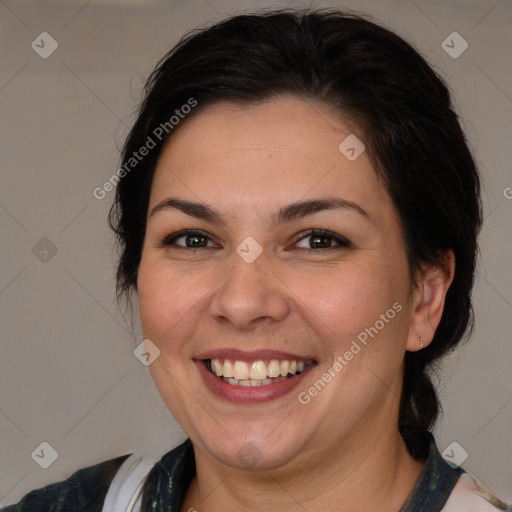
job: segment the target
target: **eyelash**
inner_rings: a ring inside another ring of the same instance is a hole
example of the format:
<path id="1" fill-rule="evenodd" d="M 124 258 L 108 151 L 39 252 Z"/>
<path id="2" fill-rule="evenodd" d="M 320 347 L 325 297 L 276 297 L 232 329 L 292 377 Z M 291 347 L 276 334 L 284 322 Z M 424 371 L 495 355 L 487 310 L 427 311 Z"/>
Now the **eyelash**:
<path id="1" fill-rule="evenodd" d="M 324 252 L 339 249 L 352 247 L 351 242 L 345 238 L 325 230 L 314 229 L 301 233 L 302 236 L 294 243 L 297 243 L 309 237 L 318 236 L 330 238 L 336 242 L 339 246 L 313 249 L 315 248 L 300 248 L 295 250 L 311 252 L 309 251 L 317 252 L 322 251 Z M 215 249 L 215 247 L 186 247 L 173 244 L 178 239 L 185 236 L 199 236 L 210 240 L 210 237 L 204 232 L 197 230 L 183 230 L 169 235 L 168 235 L 161 240 L 160 245 L 161 248 L 168 248 L 172 246 L 176 249 L 183 249 L 193 251 L 207 249 Z"/>

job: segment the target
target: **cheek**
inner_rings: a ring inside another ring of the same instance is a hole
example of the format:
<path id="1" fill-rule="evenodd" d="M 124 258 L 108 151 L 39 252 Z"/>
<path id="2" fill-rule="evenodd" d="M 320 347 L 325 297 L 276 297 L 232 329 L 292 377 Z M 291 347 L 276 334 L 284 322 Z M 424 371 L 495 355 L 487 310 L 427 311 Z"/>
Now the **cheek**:
<path id="1" fill-rule="evenodd" d="M 392 282 L 393 276 L 379 271 L 368 266 L 347 265 L 343 270 L 335 269 L 326 272 L 322 275 L 297 277 L 297 284 L 296 288 L 300 287 L 300 292 L 296 294 L 301 296 L 317 317 L 325 323 L 332 331 L 353 334 L 357 334 L 357 329 L 367 326 L 369 322 L 374 323 L 381 313 L 385 313 L 395 301 L 399 300 L 403 295 L 400 284 Z"/>
<path id="2" fill-rule="evenodd" d="M 369 367 L 379 374 L 381 371 L 393 373 L 402 362 L 407 332 L 407 277 L 399 268 L 390 269 L 382 265 L 348 265 L 343 269 L 333 270 L 324 274 L 322 278 L 301 277 L 297 282 L 298 297 L 305 297 L 303 311 L 316 326 L 316 331 L 321 332 L 324 344 L 322 350 L 328 359 L 347 354 L 352 362 L 344 373 L 349 374 L 357 373 L 356 368 Z M 348 353 L 351 349 L 356 356 Z"/>
<path id="3" fill-rule="evenodd" d="M 175 276 L 172 270 L 159 263 L 143 256 L 139 269 L 138 282 L 138 297 L 140 318 L 144 336 L 157 339 L 170 334 L 170 330 L 180 321 L 193 306 L 197 299 L 192 292 L 195 288 L 193 274 L 187 280 Z"/>

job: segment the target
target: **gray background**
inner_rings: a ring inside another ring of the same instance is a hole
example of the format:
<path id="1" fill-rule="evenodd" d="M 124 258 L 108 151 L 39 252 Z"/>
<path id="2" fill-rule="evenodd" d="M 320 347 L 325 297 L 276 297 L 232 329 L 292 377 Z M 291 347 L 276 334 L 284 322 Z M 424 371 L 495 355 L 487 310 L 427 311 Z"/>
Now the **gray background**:
<path id="1" fill-rule="evenodd" d="M 113 192 L 100 202 L 91 193 L 117 170 L 119 150 L 140 97 L 141 85 L 154 65 L 187 29 L 211 23 L 229 14 L 265 7 L 311 6 L 304 2 L 267 2 L 224 0 L 176 0 L 165 2 L 91 0 L 53 2 L 0 0 L 2 66 L 0 71 L 1 171 L 0 223 L 2 231 L 2 260 L 0 287 L 2 321 L 0 371 L 0 505 L 14 502 L 31 489 L 68 477 L 74 470 L 135 450 L 161 455 L 185 438 L 161 401 L 146 369 L 132 354 L 141 339 L 138 326 L 133 333 L 114 303 L 112 238 L 105 221 Z M 510 57 L 512 25 L 511 0 L 390 0 L 377 2 L 354 0 L 342 2 L 319 2 L 313 5 L 344 7 L 368 12 L 416 45 L 449 82 L 485 181 L 485 227 L 481 236 L 482 256 L 475 292 L 477 325 L 471 342 L 448 361 L 440 383 L 445 413 L 435 432 L 441 451 L 455 441 L 467 451 L 469 457 L 461 465 L 504 499 L 512 502 L 512 397 L 510 325 L 512 314 L 512 275 L 510 270 L 512 197 L 511 148 L 510 138 L 512 102 Z M 51 34 L 60 46 L 51 56 L 44 60 L 30 46 L 43 30 Z M 58 457 L 48 469 L 42 469 L 30 455 L 44 440 L 58 452 Z M 467 50 L 455 60 L 440 45 L 455 30 L 470 44 Z M 56 254 L 40 252 L 49 249 L 47 238 L 58 248 Z"/>

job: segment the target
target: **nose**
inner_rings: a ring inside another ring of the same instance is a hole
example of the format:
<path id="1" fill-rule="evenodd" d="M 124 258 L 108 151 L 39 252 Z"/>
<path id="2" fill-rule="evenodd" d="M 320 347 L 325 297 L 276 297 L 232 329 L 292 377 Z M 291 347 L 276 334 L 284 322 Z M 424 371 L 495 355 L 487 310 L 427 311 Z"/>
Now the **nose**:
<path id="1" fill-rule="evenodd" d="M 290 306 L 286 286 L 279 278 L 278 274 L 271 269 L 263 254 L 251 263 L 247 263 L 236 252 L 233 256 L 233 264 L 230 270 L 219 286 L 210 303 L 210 315 L 219 322 L 230 323 L 238 330 L 249 331 L 261 326 L 270 325 L 274 322 L 283 321 L 290 312 Z"/>

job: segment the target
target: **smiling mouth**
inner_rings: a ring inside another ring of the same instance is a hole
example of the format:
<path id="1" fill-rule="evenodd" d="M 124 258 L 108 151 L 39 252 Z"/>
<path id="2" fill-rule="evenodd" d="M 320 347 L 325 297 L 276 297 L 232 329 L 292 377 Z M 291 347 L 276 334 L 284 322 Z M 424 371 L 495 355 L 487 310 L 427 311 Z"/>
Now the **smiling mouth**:
<path id="1" fill-rule="evenodd" d="M 203 360 L 207 369 L 215 376 L 226 383 L 234 386 L 253 387 L 259 387 L 291 379 L 303 373 L 307 367 L 316 364 L 313 360 L 300 361 L 294 360 L 278 360 L 274 359 L 266 361 L 260 360 L 252 362 L 215 358 Z"/>

